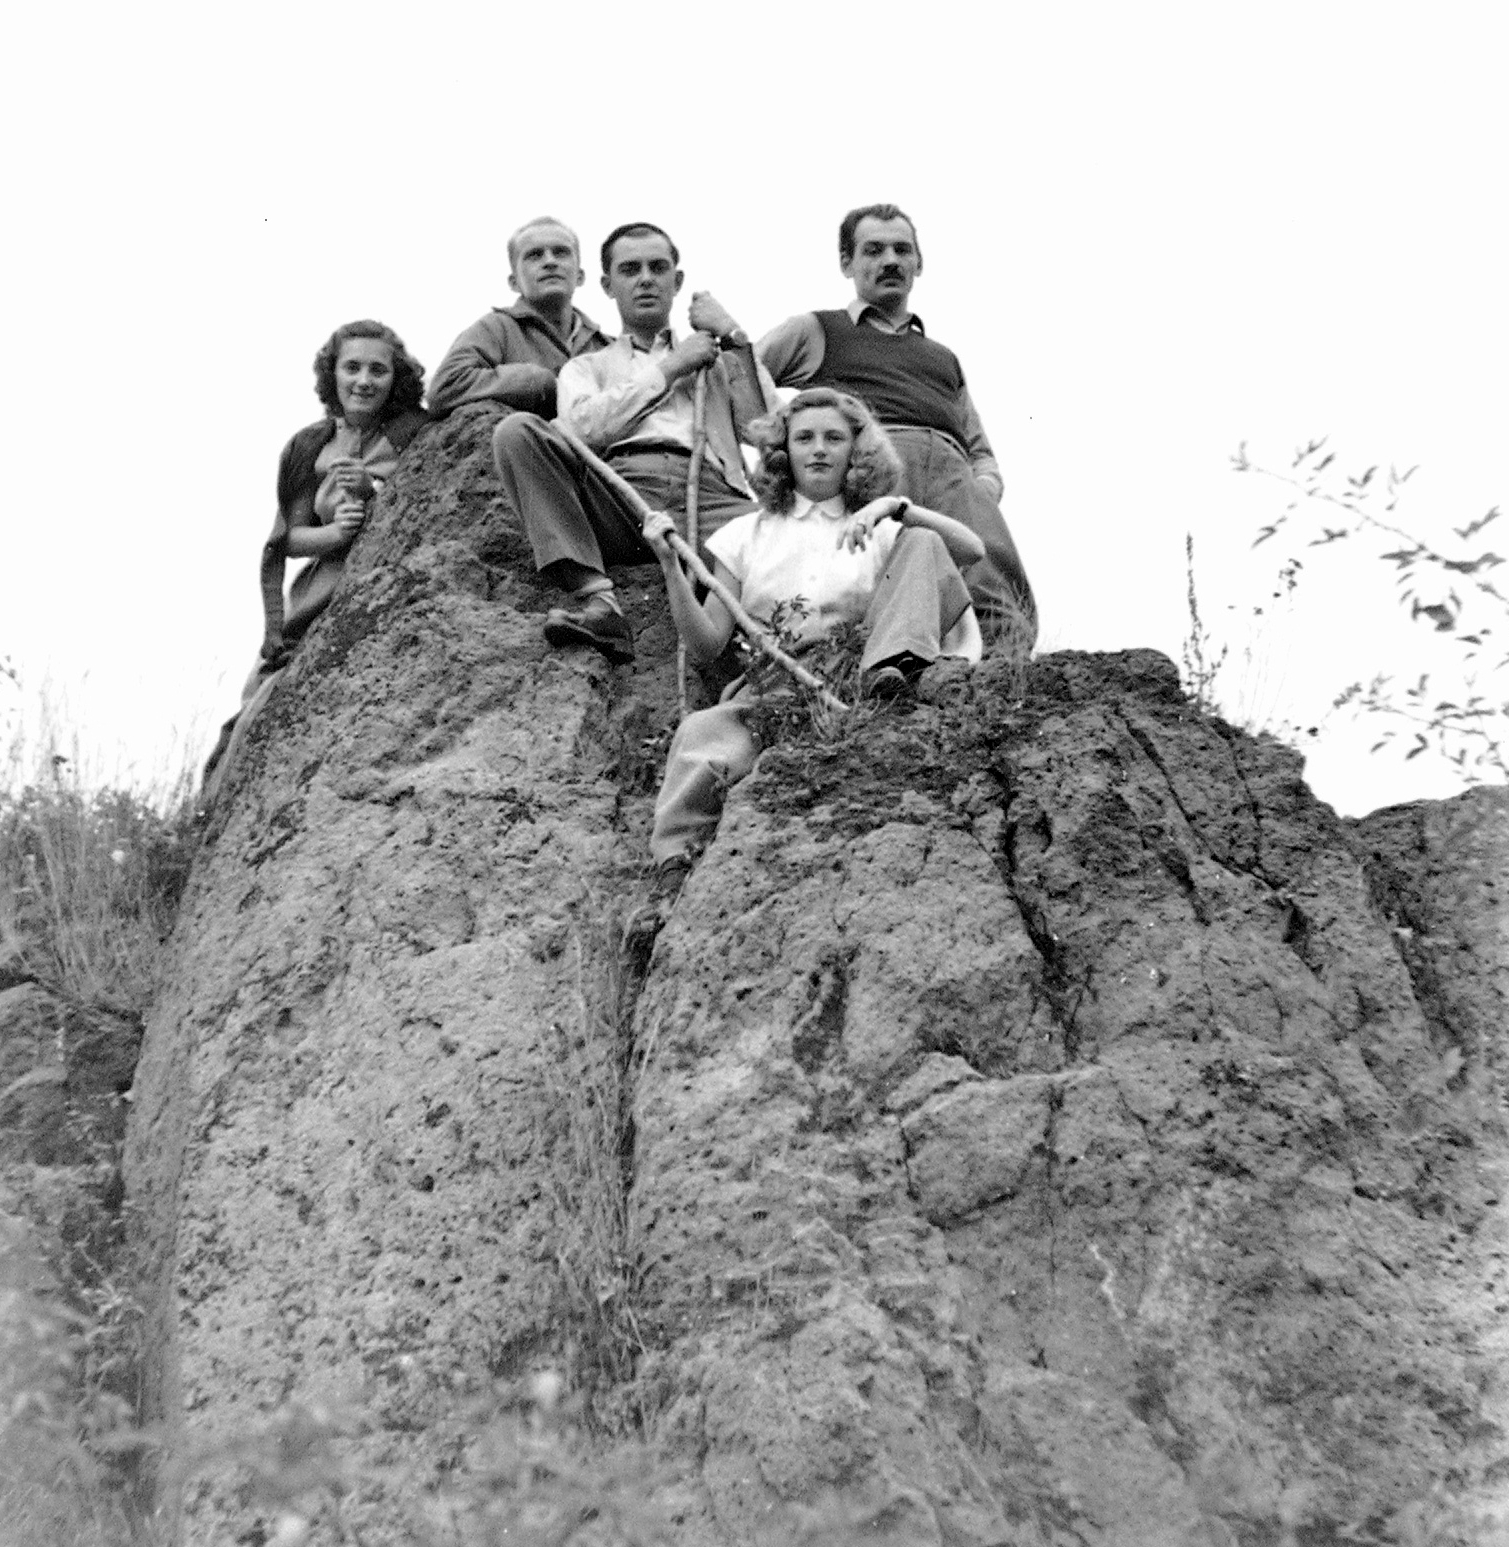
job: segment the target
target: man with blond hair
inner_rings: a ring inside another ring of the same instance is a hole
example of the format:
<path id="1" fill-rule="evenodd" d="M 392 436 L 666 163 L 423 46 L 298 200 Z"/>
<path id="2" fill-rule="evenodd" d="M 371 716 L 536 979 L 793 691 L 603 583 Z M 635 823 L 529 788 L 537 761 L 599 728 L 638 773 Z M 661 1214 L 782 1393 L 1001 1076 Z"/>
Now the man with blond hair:
<path id="1" fill-rule="evenodd" d="M 826 386 L 860 397 L 881 421 L 906 466 L 903 493 L 918 504 L 962 521 L 984 543 L 987 554 L 964 575 L 983 625 L 1035 637 L 1038 617 L 1031 587 L 1000 508 L 1004 483 L 955 354 L 927 336 L 920 318 L 909 309 L 910 292 L 924 265 L 914 223 L 894 204 L 874 204 L 848 211 L 839 228 L 840 269 L 854 285 L 856 297 L 845 309 L 803 313 L 786 320 L 760 340 L 756 353 L 780 387 Z"/>
<path id="2" fill-rule="evenodd" d="M 544 636 L 553 646 L 588 645 L 618 664 L 634 659 L 633 638 L 609 569 L 657 562 L 641 535 L 639 514 L 579 449 L 578 440 L 600 457 L 654 509 L 671 512 L 684 527 L 693 451 L 698 441 L 697 377 L 704 376 L 703 455 L 698 479 L 699 537 L 704 540 L 732 517 L 756 508 L 740 449 L 755 421 L 776 406 L 774 388 L 756 362 L 749 340 L 725 308 L 708 292 L 693 293 L 689 310 L 692 333 L 678 338 L 669 319 L 684 279 L 678 247 L 660 226 L 637 220 L 611 231 L 601 247 L 602 287 L 618 308 L 624 332 L 611 346 L 566 363 L 559 381 L 559 427 L 538 414 L 516 413 L 494 428 L 493 455 L 504 494 L 521 518 L 541 576 L 567 595 L 545 618 Z"/>
<path id="3" fill-rule="evenodd" d="M 466 403 L 493 401 L 508 410 L 536 413 L 549 420 L 556 413 L 556 376 L 568 359 L 604 348 L 612 340 L 574 305 L 574 294 L 583 281 L 579 241 L 574 231 L 552 216 L 540 216 L 525 223 L 508 238 L 509 286 L 520 298 L 509 308 L 496 308 L 462 333 L 455 341 L 433 376 L 428 393 L 431 414 L 441 418 Z"/>

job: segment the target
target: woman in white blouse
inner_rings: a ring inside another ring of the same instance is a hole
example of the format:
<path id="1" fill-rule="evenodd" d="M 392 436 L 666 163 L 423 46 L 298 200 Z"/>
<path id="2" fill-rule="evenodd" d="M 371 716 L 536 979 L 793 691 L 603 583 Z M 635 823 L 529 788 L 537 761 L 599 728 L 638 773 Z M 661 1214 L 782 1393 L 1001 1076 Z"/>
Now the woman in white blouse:
<path id="1" fill-rule="evenodd" d="M 882 428 L 858 399 L 825 387 L 801 392 L 790 404 L 751 428 L 763 458 L 753 482 L 763 508 L 730 521 L 707 541 L 717 576 L 752 615 L 767 622 L 780 603 L 803 602 L 794 627 L 800 645 L 847 621 L 862 622 L 868 634 L 860 665 L 863 690 L 873 697 L 892 697 L 907 691 L 916 675 L 941 654 L 979 660 L 981 639 L 961 570 L 985 555 L 982 542 L 960 522 L 888 493 L 900 479 L 901 464 Z M 732 685 L 718 705 L 686 716 L 672 744 L 656 808 L 650 851 L 662 873 L 656 891 L 668 894 L 715 832 L 725 789 L 751 770 L 759 749 L 746 720 L 756 696 L 741 680 Z M 666 538 L 674 528 L 671 517 L 657 513 L 646 523 L 643 534 L 661 562 L 675 624 L 693 663 L 715 660 L 732 635 L 733 618 L 714 592 L 701 603 Z"/>

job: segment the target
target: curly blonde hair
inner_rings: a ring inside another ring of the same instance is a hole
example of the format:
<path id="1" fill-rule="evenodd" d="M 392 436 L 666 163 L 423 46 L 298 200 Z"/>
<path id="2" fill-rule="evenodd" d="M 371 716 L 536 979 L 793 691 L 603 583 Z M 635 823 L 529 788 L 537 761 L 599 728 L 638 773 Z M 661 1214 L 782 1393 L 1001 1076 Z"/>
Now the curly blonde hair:
<path id="1" fill-rule="evenodd" d="M 750 426 L 750 439 L 762 455 L 751 482 L 765 509 L 777 514 L 788 514 L 794 506 L 796 491 L 786 445 L 793 417 L 806 409 L 829 408 L 839 412 L 855 436 L 841 494 L 847 511 L 856 511 L 875 499 L 893 492 L 902 477 L 902 463 L 887 435 L 861 399 L 832 389 L 819 387 L 802 391 L 788 404 Z"/>

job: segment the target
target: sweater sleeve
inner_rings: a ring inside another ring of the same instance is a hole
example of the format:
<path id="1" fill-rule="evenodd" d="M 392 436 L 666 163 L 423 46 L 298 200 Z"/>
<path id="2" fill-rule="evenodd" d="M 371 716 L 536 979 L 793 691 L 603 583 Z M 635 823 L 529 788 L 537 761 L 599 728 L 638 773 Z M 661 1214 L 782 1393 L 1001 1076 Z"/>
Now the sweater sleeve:
<path id="1" fill-rule="evenodd" d="M 547 418 L 555 416 L 554 396 L 541 391 L 539 372 L 551 368 L 540 363 L 499 313 L 494 312 L 474 323 L 455 340 L 430 381 L 428 396 L 431 415 L 442 418 L 467 403 L 495 400 L 513 409 L 538 413 Z"/>
<path id="2" fill-rule="evenodd" d="M 778 387 L 799 387 L 811 380 L 821 367 L 827 349 L 822 325 L 814 313 L 808 312 L 788 318 L 765 335 L 756 346 L 756 354 Z"/>
<path id="3" fill-rule="evenodd" d="M 961 385 L 957 401 L 964 429 L 967 454 L 975 480 L 987 486 L 996 502 L 1000 501 L 1005 486 L 998 463 L 970 395 L 967 385 Z"/>

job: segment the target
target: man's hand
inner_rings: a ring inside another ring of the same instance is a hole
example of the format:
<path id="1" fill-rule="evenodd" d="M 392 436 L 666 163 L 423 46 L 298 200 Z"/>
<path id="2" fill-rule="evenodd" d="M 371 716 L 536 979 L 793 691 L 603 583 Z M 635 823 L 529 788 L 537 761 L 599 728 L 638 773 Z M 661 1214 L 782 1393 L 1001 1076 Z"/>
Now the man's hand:
<path id="1" fill-rule="evenodd" d="M 693 328 L 717 338 L 738 331 L 738 325 L 731 315 L 708 291 L 697 291 L 692 294 L 689 309 L 689 319 Z"/>
<path id="2" fill-rule="evenodd" d="M 706 333 L 698 331 L 693 333 L 657 362 L 669 386 L 683 376 L 693 374 L 711 364 L 717 359 L 719 352 L 716 340 Z"/>
<path id="3" fill-rule="evenodd" d="M 668 513 L 661 511 L 651 511 L 645 519 L 642 528 L 642 536 L 650 548 L 663 563 L 673 560 L 675 556 L 667 537 L 676 531 L 674 520 Z"/>
<path id="4" fill-rule="evenodd" d="M 506 379 L 506 388 L 500 386 L 500 400 L 516 410 L 537 413 L 544 417 L 553 417 L 555 413 L 557 378 L 549 369 L 534 362 L 518 362 L 500 367 L 500 383 Z"/>

